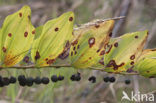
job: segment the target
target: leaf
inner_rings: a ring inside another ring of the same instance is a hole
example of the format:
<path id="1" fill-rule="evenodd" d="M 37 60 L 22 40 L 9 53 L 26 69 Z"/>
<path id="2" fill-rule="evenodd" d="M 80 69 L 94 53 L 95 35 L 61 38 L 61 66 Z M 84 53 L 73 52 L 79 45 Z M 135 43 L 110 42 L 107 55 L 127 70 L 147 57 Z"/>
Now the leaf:
<path id="1" fill-rule="evenodd" d="M 20 10 L 15 13 L 11 15 L 7 16 L 0 31 L 0 57 L 1 65 L 7 67 L 12 66 L 16 64 L 22 60 L 25 55 L 26 55 L 30 48 L 33 41 L 34 36 L 35 32 L 35 29 L 31 23 L 30 16 L 31 18 L 31 8 L 30 10 L 29 6 L 25 6 L 20 9 Z"/>
<path id="2" fill-rule="evenodd" d="M 148 35 L 148 31 L 140 31 L 138 32 L 128 33 L 120 37 L 116 38 L 112 38 L 107 46 L 106 52 L 104 56 L 104 63 L 105 67 L 104 71 L 111 72 L 125 72 L 129 70 L 135 63 L 142 52 L 142 50 L 146 41 Z"/>
<path id="3" fill-rule="evenodd" d="M 72 45 L 70 50 L 70 54 L 71 62 L 72 66 L 76 68 L 87 68 L 92 66 L 99 62 L 99 61 L 103 56 L 105 51 L 105 47 L 109 40 L 114 24 L 114 20 L 110 20 L 108 21 L 102 22 L 97 24 L 86 27 L 84 27 L 78 30 L 74 31 L 75 38 L 72 43 Z"/>
<path id="4" fill-rule="evenodd" d="M 156 77 L 156 49 L 145 49 L 142 53 L 142 54 L 139 58 L 139 59 L 136 63 L 134 67 L 134 70 L 138 72 L 139 74 L 143 76 L 153 78 L 151 77 Z"/>
<path id="5" fill-rule="evenodd" d="M 43 30 L 37 30 L 40 31 L 36 33 L 40 33 L 35 35 L 40 35 L 34 42 L 32 48 L 31 55 L 32 59 L 35 63 L 36 66 L 48 66 L 52 64 L 55 60 L 66 48 L 66 46 L 69 46 L 70 42 L 73 37 L 72 33 L 73 31 L 74 14 L 72 12 L 68 12 L 64 14 L 57 18 L 47 22 L 47 23 L 42 26 L 44 27 L 39 27 Z"/>

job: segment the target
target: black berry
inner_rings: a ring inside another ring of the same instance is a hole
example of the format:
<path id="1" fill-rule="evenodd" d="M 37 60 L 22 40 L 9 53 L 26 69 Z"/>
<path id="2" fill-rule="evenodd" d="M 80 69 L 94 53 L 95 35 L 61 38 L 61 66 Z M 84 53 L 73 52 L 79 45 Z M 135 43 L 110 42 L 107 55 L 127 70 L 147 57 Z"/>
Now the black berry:
<path id="1" fill-rule="evenodd" d="M 109 80 L 111 83 L 115 82 L 115 77 L 110 77 Z"/>
<path id="2" fill-rule="evenodd" d="M 49 82 L 49 78 L 45 77 L 44 76 L 41 80 L 43 84 L 48 84 Z"/>
<path id="3" fill-rule="evenodd" d="M 125 80 L 125 84 L 127 84 L 127 85 L 131 83 L 131 81 L 129 80 Z"/>
<path id="4" fill-rule="evenodd" d="M 35 83 L 37 84 L 41 84 L 41 80 L 40 77 L 36 77 L 34 80 Z"/>
<path id="5" fill-rule="evenodd" d="M 26 80 L 26 85 L 28 86 L 32 86 L 33 84 L 33 80 L 35 80 L 31 77 L 28 77 Z"/>
<path id="6" fill-rule="evenodd" d="M 75 75 L 74 74 L 69 78 L 73 81 L 75 80 Z"/>
<path id="7" fill-rule="evenodd" d="M 26 81 L 19 81 L 19 85 L 22 86 L 26 86 Z"/>
<path id="8" fill-rule="evenodd" d="M 9 85 L 9 78 L 5 77 L 1 79 L 3 80 L 2 81 L 5 86 Z"/>
<path id="9" fill-rule="evenodd" d="M 64 76 L 59 75 L 58 80 L 60 81 L 64 80 Z"/>
<path id="10" fill-rule="evenodd" d="M 57 82 L 58 80 L 57 75 L 53 75 L 51 78 L 52 83 L 53 82 Z"/>
<path id="11" fill-rule="evenodd" d="M 97 82 L 96 81 L 96 77 L 95 76 L 91 76 L 91 78 L 90 76 L 88 80 L 92 82 L 93 83 Z"/>
<path id="12" fill-rule="evenodd" d="M 18 81 L 26 81 L 26 79 L 24 75 L 19 75 L 18 77 Z"/>
<path id="13" fill-rule="evenodd" d="M 16 78 L 12 76 L 11 75 L 9 82 L 12 83 L 16 83 Z"/>
<path id="14" fill-rule="evenodd" d="M 110 77 L 109 79 L 109 77 L 105 77 L 104 79 L 103 77 L 104 82 L 109 82 Z"/>

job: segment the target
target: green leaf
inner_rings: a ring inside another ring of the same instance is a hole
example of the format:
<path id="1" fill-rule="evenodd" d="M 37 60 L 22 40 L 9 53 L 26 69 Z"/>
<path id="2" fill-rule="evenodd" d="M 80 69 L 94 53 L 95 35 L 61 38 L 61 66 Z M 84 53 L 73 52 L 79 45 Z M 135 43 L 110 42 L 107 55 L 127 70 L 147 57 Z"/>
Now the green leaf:
<path id="1" fill-rule="evenodd" d="M 34 42 L 32 48 L 31 55 L 32 59 L 35 63 L 36 66 L 47 66 L 53 64 L 53 63 L 56 59 L 65 49 L 67 45 L 69 45 L 71 40 L 72 40 L 73 36 L 72 34 L 73 30 L 74 14 L 72 12 L 69 12 L 65 13 L 59 17 L 55 19 L 49 21 L 45 24 L 43 25 L 42 30 L 39 31 L 41 32 L 36 32 L 41 34 L 40 35 Z"/>
<path id="2" fill-rule="evenodd" d="M 31 10 L 28 6 L 24 6 L 24 7 L 15 13 L 8 16 L 6 18 L 0 31 L 0 57 L 1 65 L 7 67 L 12 66 L 20 62 L 29 50 L 33 41 L 34 36 L 35 32 L 35 29 L 31 23 L 30 16 L 31 18 Z"/>

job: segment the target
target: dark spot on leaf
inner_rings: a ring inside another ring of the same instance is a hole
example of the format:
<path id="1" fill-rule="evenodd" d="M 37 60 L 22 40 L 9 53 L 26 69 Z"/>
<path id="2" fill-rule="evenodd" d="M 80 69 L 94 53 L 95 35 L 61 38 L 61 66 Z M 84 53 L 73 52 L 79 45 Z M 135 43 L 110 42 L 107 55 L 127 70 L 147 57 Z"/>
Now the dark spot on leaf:
<path id="1" fill-rule="evenodd" d="M 132 60 L 136 59 L 135 58 L 135 55 L 133 55 L 129 58 Z"/>
<path id="2" fill-rule="evenodd" d="M 27 56 L 25 56 L 23 60 L 26 64 L 27 63 L 29 62 L 29 57 Z"/>
<path id="3" fill-rule="evenodd" d="M 28 36 L 28 32 L 25 32 L 24 35 L 24 37 L 27 37 Z"/>
<path id="4" fill-rule="evenodd" d="M 2 49 L 4 53 L 6 52 L 6 48 L 4 46 Z"/>
<path id="5" fill-rule="evenodd" d="M 110 60 L 110 61 L 107 65 L 107 67 L 113 67 L 114 70 L 118 70 L 118 68 L 123 66 L 125 63 L 122 63 L 119 65 L 116 64 L 115 60 Z"/>
<path id="6" fill-rule="evenodd" d="M 113 45 L 116 47 L 118 47 L 118 43 L 117 42 Z"/>
<path id="7" fill-rule="evenodd" d="M 103 65 L 104 65 L 104 58 L 101 58 L 99 61 L 100 64 Z"/>
<path id="8" fill-rule="evenodd" d="M 73 21 L 73 17 L 71 17 L 70 16 L 69 21 Z"/>
<path id="9" fill-rule="evenodd" d="M 89 57 L 89 59 L 92 59 L 92 57 Z"/>
<path id="10" fill-rule="evenodd" d="M 78 42 L 78 40 L 76 40 L 71 43 L 73 46 L 77 44 Z"/>
<path id="11" fill-rule="evenodd" d="M 145 72 L 150 73 L 150 71 L 147 71 Z"/>
<path id="12" fill-rule="evenodd" d="M 75 51 L 75 56 L 77 53 L 77 51 Z"/>
<path id="13" fill-rule="evenodd" d="M 134 65 L 134 61 L 133 61 L 129 64 Z"/>
<path id="14" fill-rule="evenodd" d="M 96 52 L 98 53 L 100 50 L 99 48 Z"/>
<path id="15" fill-rule="evenodd" d="M 37 32 L 34 30 L 33 29 L 32 34 L 35 34 Z"/>
<path id="16" fill-rule="evenodd" d="M 30 15 L 28 15 L 28 19 L 31 19 Z"/>
<path id="17" fill-rule="evenodd" d="M 129 68 L 129 70 L 128 68 L 126 72 L 131 73 L 135 71 L 131 68 Z"/>
<path id="18" fill-rule="evenodd" d="M 71 57 L 73 54 L 73 50 L 71 53 Z"/>
<path id="19" fill-rule="evenodd" d="M 40 55 L 38 51 L 36 51 L 35 61 L 36 60 L 40 58 Z"/>
<path id="20" fill-rule="evenodd" d="M 7 35 L 10 37 L 13 35 L 10 33 Z"/>
<path id="21" fill-rule="evenodd" d="M 101 26 L 97 24 L 96 23 L 95 27 L 98 28 Z"/>
<path id="22" fill-rule="evenodd" d="M 50 59 L 47 61 L 47 65 L 48 63 L 49 65 L 53 63 L 55 60 L 54 59 Z"/>
<path id="23" fill-rule="evenodd" d="M 57 27 L 56 26 L 55 31 L 58 31 L 60 29 Z"/>
<path id="24" fill-rule="evenodd" d="M 102 50 L 100 53 L 100 55 L 104 55 L 105 54 L 105 50 Z"/>
<path id="25" fill-rule="evenodd" d="M 78 45 L 77 48 L 78 50 L 80 47 L 80 45 Z"/>
<path id="26" fill-rule="evenodd" d="M 46 58 L 45 61 L 48 61 L 48 58 Z"/>
<path id="27" fill-rule="evenodd" d="M 105 53 L 107 54 L 111 51 L 112 47 L 112 46 L 111 44 L 107 52 Z"/>
<path id="28" fill-rule="evenodd" d="M 90 49 L 95 43 L 95 39 L 96 38 L 92 37 L 90 38 L 89 38 L 88 42 Z"/>
<path id="29" fill-rule="evenodd" d="M 136 40 L 138 37 L 139 36 L 135 36 Z"/>
<path id="30" fill-rule="evenodd" d="M 19 13 L 19 16 L 22 17 L 22 13 Z"/>
<path id="31" fill-rule="evenodd" d="M 74 46 L 73 50 L 75 50 L 77 48 Z"/>
<path id="32" fill-rule="evenodd" d="M 112 31 L 109 35 L 109 37 L 112 37 Z"/>

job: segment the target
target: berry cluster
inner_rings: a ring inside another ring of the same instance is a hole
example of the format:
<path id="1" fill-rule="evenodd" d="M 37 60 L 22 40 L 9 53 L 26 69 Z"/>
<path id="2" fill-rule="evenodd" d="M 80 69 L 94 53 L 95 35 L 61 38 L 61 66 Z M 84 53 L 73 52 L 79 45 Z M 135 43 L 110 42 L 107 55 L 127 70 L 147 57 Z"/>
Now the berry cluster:
<path id="1" fill-rule="evenodd" d="M 104 82 L 107 82 L 105 83 L 110 82 L 112 83 L 115 82 L 116 78 L 115 80 L 115 77 L 107 77 L 103 78 Z"/>
<path id="2" fill-rule="evenodd" d="M 10 78 L 6 77 L 4 77 L 0 76 L 0 87 L 9 86 L 7 85 L 16 83 L 16 78 L 12 76 Z"/>
<path id="3" fill-rule="evenodd" d="M 36 84 L 42 84 L 40 83 L 44 84 L 48 84 L 49 82 L 49 78 L 45 77 L 40 78 L 40 77 L 33 78 L 31 77 L 27 77 L 27 79 L 24 75 L 20 75 L 19 77 L 18 75 L 18 79 L 20 86 L 32 86 L 34 82 Z"/>
<path id="4" fill-rule="evenodd" d="M 73 81 L 80 81 L 81 80 L 81 76 L 80 73 L 75 73 L 77 74 L 74 74 L 69 78 Z"/>
<path id="5" fill-rule="evenodd" d="M 58 75 L 60 76 L 54 75 L 51 76 L 51 81 L 54 82 L 60 81 L 64 80 L 64 76 Z"/>
<path id="6" fill-rule="evenodd" d="M 131 82 L 128 78 L 126 81 L 125 79 L 125 84 L 129 85 Z"/>

